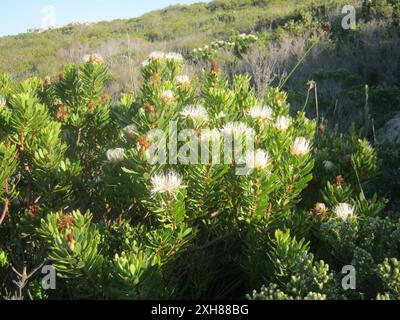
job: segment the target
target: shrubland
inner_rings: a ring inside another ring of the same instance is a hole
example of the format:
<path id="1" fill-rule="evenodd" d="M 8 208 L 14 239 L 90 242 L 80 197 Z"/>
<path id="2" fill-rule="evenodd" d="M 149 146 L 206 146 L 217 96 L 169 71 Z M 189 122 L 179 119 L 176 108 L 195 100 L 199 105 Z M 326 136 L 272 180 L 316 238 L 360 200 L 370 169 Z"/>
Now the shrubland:
<path id="1" fill-rule="evenodd" d="M 0 38 L 1 56 L 0 67 L 12 74 L 0 73 L 0 292 L 2 297 L 13 299 L 399 299 L 400 208 L 399 203 L 399 143 L 394 125 L 387 136 L 382 128 L 398 111 L 398 2 L 386 0 L 356 2 L 359 21 L 356 30 L 343 30 L 340 26 L 342 1 L 217 1 L 189 6 L 176 6 L 127 21 L 121 20 L 85 26 L 74 26 L 42 33 Z M 254 149 L 227 163 L 203 161 L 203 152 L 212 153 L 213 148 L 223 149 L 228 138 L 249 147 L 246 137 L 254 134 Z M 43 290 L 40 271 L 43 265 L 55 267 L 57 275 L 57 290 Z M 342 284 L 346 266 L 352 266 L 356 272 L 356 288 L 346 289 Z M 158 135 L 156 129 L 170 133 L 172 124 L 189 134 L 177 137 Z M 175 138 L 182 153 L 175 160 L 167 147 Z M 243 165 L 249 170 L 244 176 L 236 173 Z M 93 50 L 102 53 L 85 55 Z M 169 53 L 154 50 L 179 51 Z M 160 151 L 154 160 L 154 150 Z"/>
<path id="2" fill-rule="evenodd" d="M 141 71 L 144 80 L 138 93 L 123 94 L 115 104 L 103 90 L 109 76 L 108 67 L 98 55 L 88 55 L 84 64 L 67 66 L 57 80 L 32 78 L 16 84 L 4 73 L 1 77 L 1 93 L 4 98 L 1 113 L 1 255 L 2 295 L 7 298 L 61 299 L 100 298 L 112 299 L 217 298 L 293 299 L 398 299 L 398 262 L 400 239 L 398 213 L 381 194 L 383 162 L 376 149 L 355 125 L 350 133 L 342 134 L 324 119 L 309 120 L 302 110 L 291 114 L 286 92 L 270 86 L 263 98 L 258 98 L 247 76 L 237 75 L 231 85 L 215 63 L 199 77 L 190 78 L 182 73 L 184 62 L 181 54 L 153 52 L 143 64 Z M 220 150 L 229 137 L 249 148 L 246 135 L 255 134 L 254 149 L 244 153 L 245 162 L 234 154 L 232 162 L 201 162 L 199 149 L 211 151 L 216 145 Z M 177 139 L 179 162 L 167 154 L 168 161 L 160 160 L 167 142 L 153 132 L 154 128 L 170 133 L 170 122 L 174 120 L 180 130 L 189 130 L 190 134 Z M 37 269 L 43 265 L 52 265 L 57 273 L 57 290 L 43 290 Z M 347 264 L 358 270 L 356 290 L 343 290 L 341 269 Z M 247 174 L 237 174 L 237 168 L 245 164 Z M 157 158 L 151 156 L 156 149 Z"/>

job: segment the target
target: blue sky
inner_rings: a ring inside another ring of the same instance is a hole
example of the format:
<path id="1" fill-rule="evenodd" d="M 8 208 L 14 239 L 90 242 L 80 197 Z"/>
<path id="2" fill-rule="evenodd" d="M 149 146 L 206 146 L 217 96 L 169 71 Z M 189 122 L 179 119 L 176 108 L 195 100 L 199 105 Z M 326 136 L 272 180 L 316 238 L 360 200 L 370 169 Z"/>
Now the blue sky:
<path id="1" fill-rule="evenodd" d="M 154 10 L 159 9 L 175 4 L 189 4 L 199 2 L 207 2 L 200 0 L 0 0 L 0 36 L 17 34 L 25 31 L 29 28 L 41 28 L 44 21 L 51 24 L 55 21 L 56 25 L 64 25 L 74 21 L 87 22 L 137 17 L 147 12 Z M 54 20 L 51 14 L 54 7 Z"/>

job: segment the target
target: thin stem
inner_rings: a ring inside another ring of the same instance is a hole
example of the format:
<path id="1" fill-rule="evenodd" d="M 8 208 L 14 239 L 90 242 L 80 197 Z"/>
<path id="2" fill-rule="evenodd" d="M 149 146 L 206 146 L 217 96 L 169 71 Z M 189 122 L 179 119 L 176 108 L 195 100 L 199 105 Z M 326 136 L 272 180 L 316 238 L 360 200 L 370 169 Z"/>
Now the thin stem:
<path id="1" fill-rule="evenodd" d="M 311 51 L 318 43 L 318 41 L 314 42 L 311 47 L 307 50 L 303 56 L 298 62 L 288 75 L 283 82 L 279 87 L 279 90 L 281 90 L 290 78 L 298 68 L 308 55 Z"/>
<path id="2" fill-rule="evenodd" d="M 78 128 L 76 135 L 76 140 L 74 145 L 73 156 L 76 156 L 79 151 L 79 147 L 81 139 L 82 131 L 82 127 Z"/>
<path id="3" fill-rule="evenodd" d="M 308 103 L 309 98 L 310 94 L 310 90 L 311 92 L 310 88 L 307 92 L 307 95 L 306 100 L 303 107 L 301 111 L 304 112 Z"/>
<path id="4" fill-rule="evenodd" d="M 355 173 L 356 177 L 360 190 L 360 192 L 361 192 L 364 199 L 366 199 L 365 196 L 361 183 L 358 172 L 357 171 L 356 165 L 354 160 L 352 156 L 351 158 L 352 166 Z"/>
<path id="5" fill-rule="evenodd" d="M 365 116 L 364 121 L 364 136 L 368 136 L 370 123 L 370 116 L 369 111 L 370 113 L 369 106 L 369 87 L 367 84 L 365 87 L 365 101 L 364 112 Z"/>
<path id="6" fill-rule="evenodd" d="M 130 39 L 129 33 L 127 33 L 127 37 L 128 51 L 128 60 L 130 72 L 130 78 L 132 90 L 133 94 L 135 91 L 135 87 L 133 77 L 133 65 L 131 59 L 130 50 L 131 52 Z"/>
<path id="7" fill-rule="evenodd" d="M 8 177 L 6 177 L 5 182 L 5 187 L 4 198 L 5 198 L 4 202 L 4 206 L 2 214 L 0 218 L 0 225 L 1 225 L 8 214 L 9 212 L 9 190 Z"/>
<path id="8" fill-rule="evenodd" d="M 336 99 L 335 105 L 334 108 L 333 115 L 335 118 L 336 115 L 338 103 L 338 99 Z"/>
<path id="9" fill-rule="evenodd" d="M 318 95 L 318 91 L 317 82 L 315 85 L 315 96 L 316 110 L 317 126 L 319 123 L 319 108 Z"/>
<path id="10" fill-rule="evenodd" d="M 374 141 L 374 144 L 377 144 L 376 130 L 375 129 L 374 118 L 371 119 L 372 124 L 372 128 Z"/>

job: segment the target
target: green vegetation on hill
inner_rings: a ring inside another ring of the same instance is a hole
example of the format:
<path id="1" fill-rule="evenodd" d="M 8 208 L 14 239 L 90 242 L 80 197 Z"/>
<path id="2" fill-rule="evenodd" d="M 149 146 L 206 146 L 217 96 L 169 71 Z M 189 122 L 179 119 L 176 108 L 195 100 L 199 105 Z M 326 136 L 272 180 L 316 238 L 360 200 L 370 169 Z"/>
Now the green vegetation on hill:
<path id="1" fill-rule="evenodd" d="M 346 3 L 346 0 L 312 0 L 301 1 L 291 0 L 251 0 L 229 1 L 225 0 L 189 5 L 179 5 L 146 14 L 142 17 L 126 20 L 117 20 L 109 22 L 101 22 L 87 26 L 83 25 L 70 25 L 60 29 L 52 30 L 41 33 L 28 33 L 0 38 L 0 69 L 10 74 L 19 80 L 32 75 L 38 75 L 42 76 L 55 73 L 68 63 L 76 62 L 80 54 L 85 54 L 92 50 L 101 50 L 104 45 L 106 50 L 111 52 L 110 57 L 126 54 L 128 50 L 128 35 L 133 43 L 131 48 L 135 54 L 134 46 L 143 45 L 142 41 L 158 46 L 166 46 L 183 51 L 187 48 L 192 48 L 206 43 L 216 38 L 226 39 L 234 30 L 241 32 L 261 32 L 284 25 L 286 21 L 297 16 L 300 9 L 315 6 L 325 5 L 329 6 Z"/>

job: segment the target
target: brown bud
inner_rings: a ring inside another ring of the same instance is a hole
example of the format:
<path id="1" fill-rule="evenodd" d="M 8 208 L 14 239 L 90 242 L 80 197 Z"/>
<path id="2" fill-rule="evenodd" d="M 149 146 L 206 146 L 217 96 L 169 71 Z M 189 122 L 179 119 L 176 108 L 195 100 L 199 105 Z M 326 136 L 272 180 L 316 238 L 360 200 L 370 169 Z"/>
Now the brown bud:
<path id="1" fill-rule="evenodd" d="M 95 108 L 95 104 L 93 100 L 90 100 L 87 105 L 87 110 L 90 114 L 91 113 L 93 112 Z"/>
<path id="2" fill-rule="evenodd" d="M 29 208 L 28 212 L 28 216 L 33 219 L 37 218 L 39 214 L 40 209 L 40 205 L 37 203 L 32 204 Z"/>
<path id="3" fill-rule="evenodd" d="M 140 140 L 138 141 L 140 146 L 144 148 L 146 151 L 149 147 L 150 149 L 150 145 L 149 141 L 148 141 L 146 136 L 142 136 L 138 139 Z"/>
<path id="4" fill-rule="evenodd" d="M 65 75 L 64 72 L 60 72 L 58 75 L 59 81 L 63 81 L 65 79 Z"/>
<path id="5" fill-rule="evenodd" d="M 345 182 L 345 181 L 342 175 L 338 175 L 340 176 L 337 176 L 335 180 L 336 180 L 335 182 L 336 186 L 340 188 L 344 186 Z"/>
<path id="6" fill-rule="evenodd" d="M 71 215 L 67 215 L 62 217 L 61 217 L 57 225 L 59 229 L 67 229 L 72 230 L 73 228 L 74 217 Z"/>
<path id="7" fill-rule="evenodd" d="M 152 114 L 156 113 L 155 112 L 155 110 L 151 105 L 151 104 L 147 102 L 146 104 L 145 102 L 144 108 L 146 111 Z"/>
<path id="8" fill-rule="evenodd" d="M 50 85 L 52 83 L 51 80 L 50 76 L 45 76 L 43 80 L 45 86 L 46 85 Z"/>
<path id="9" fill-rule="evenodd" d="M 328 210 L 328 209 L 324 203 L 316 203 L 314 207 L 313 211 L 316 216 L 320 218 L 325 218 L 327 216 Z"/>
<path id="10" fill-rule="evenodd" d="M 66 238 L 66 241 L 70 242 L 74 241 L 74 237 L 72 233 L 69 233 Z"/>
<path id="11" fill-rule="evenodd" d="M 89 60 L 89 62 L 97 64 L 98 63 L 102 62 L 102 58 L 98 55 L 90 55 Z"/>
<path id="12" fill-rule="evenodd" d="M 100 104 L 103 105 L 107 103 L 110 99 L 110 96 L 109 95 L 105 93 L 106 94 L 102 94 L 100 98 Z"/>
<path id="13" fill-rule="evenodd" d="M 220 68 L 220 67 L 216 62 L 212 61 L 211 64 L 211 73 L 215 75 L 219 74 L 221 69 Z"/>
<path id="14" fill-rule="evenodd" d="M 62 121 L 64 121 L 66 118 L 68 114 L 66 111 L 64 106 L 63 105 L 59 105 L 58 107 L 57 118 L 58 119 Z"/>

